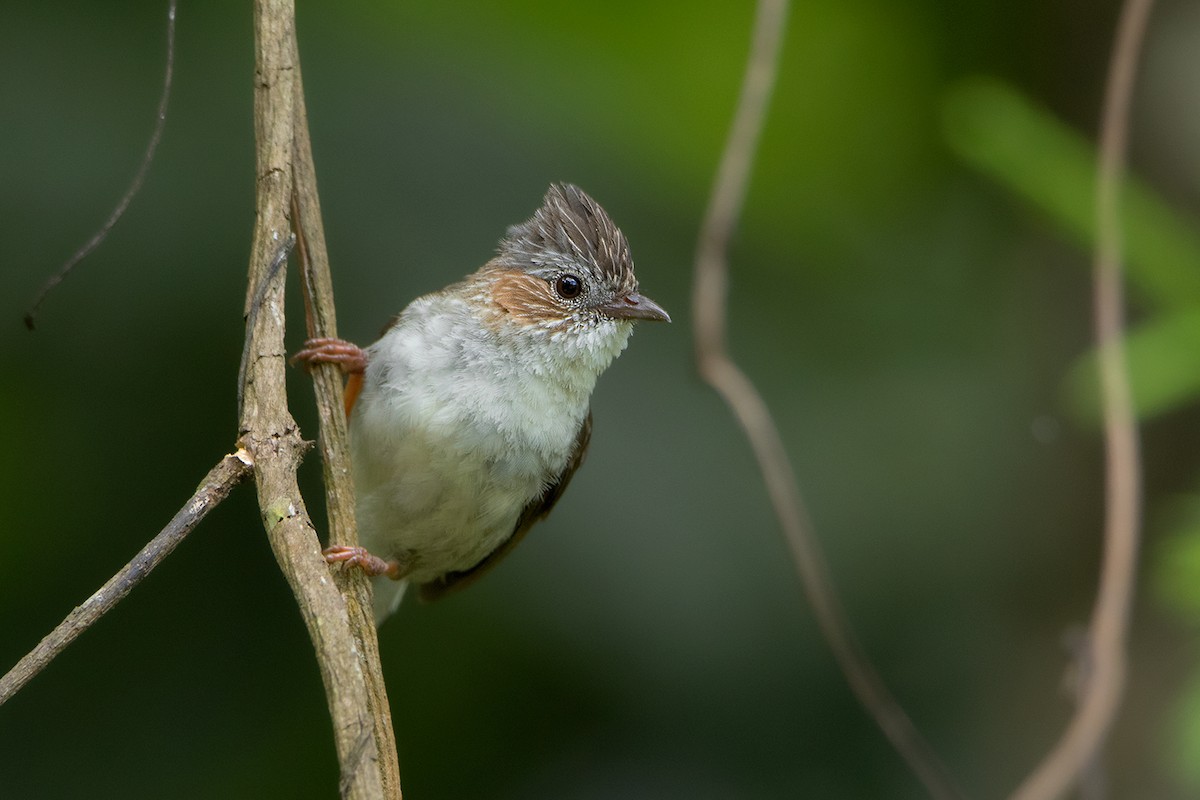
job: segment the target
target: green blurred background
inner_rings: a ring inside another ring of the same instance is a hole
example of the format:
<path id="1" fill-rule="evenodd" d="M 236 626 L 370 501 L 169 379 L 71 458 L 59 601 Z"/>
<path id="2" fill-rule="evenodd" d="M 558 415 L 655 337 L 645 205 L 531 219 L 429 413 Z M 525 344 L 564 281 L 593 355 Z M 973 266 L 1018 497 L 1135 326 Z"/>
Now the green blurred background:
<path id="1" fill-rule="evenodd" d="M 743 438 L 691 368 L 689 289 L 693 243 L 738 86 L 752 18 L 752 3 L 523 2 L 300 4 L 299 36 L 342 335 L 365 344 L 409 300 L 477 268 L 508 225 L 527 218 L 551 180 L 579 182 L 606 207 L 631 240 L 643 289 L 673 313 L 672 326 L 643 326 L 594 396 L 596 427 L 588 463 L 555 513 L 500 569 L 469 591 L 434 605 L 407 604 L 380 634 L 408 798 L 919 798 L 921 789 L 851 697 L 815 629 Z M 733 257 L 731 346 L 776 413 L 848 611 L 883 676 L 971 797 L 1003 797 L 1051 744 L 1072 708 L 1063 684 L 1071 633 L 1090 614 L 1102 513 L 1101 451 L 1089 381 L 1089 158 L 1116 4 L 1064 0 L 819 0 L 794 7 L 774 102 Z M 42 281 L 100 225 L 132 176 L 150 130 L 163 69 L 165 2 L 6 2 L 0 11 L 0 668 L 7 668 L 140 548 L 233 442 L 244 281 L 253 219 L 252 18 L 247 2 L 181 3 L 175 89 L 164 139 L 144 190 L 107 242 L 47 302 L 34 335 L 20 321 Z M 320 681 L 303 628 L 244 488 L 215 513 L 139 590 L 0 711 L 0 796 L 16 798 L 326 798 L 338 782 Z M 1130 220 L 1138 389 L 1146 414 L 1147 537 L 1128 698 L 1107 757 L 1113 797 L 1184 798 L 1200 792 L 1200 690 L 1196 690 L 1195 624 L 1200 618 L 1200 300 L 1195 213 L 1200 206 L 1200 10 L 1176 0 L 1156 7 L 1135 111 L 1133 164 L 1142 182 Z M 308 381 L 293 373 L 293 409 L 310 439 L 316 431 Z M 321 521 L 319 466 L 312 457 L 303 469 L 309 507 Z M 291 348 L 303 338 L 298 304 L 292 303 Z"/>

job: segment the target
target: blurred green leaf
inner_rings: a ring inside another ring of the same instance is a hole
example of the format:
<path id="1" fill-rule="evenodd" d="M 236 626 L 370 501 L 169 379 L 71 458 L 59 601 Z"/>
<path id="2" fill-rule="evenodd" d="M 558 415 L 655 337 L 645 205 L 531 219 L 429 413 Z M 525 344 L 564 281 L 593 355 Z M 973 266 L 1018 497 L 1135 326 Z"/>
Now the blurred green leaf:
<path id="1" fill-rule="evenodd" d="M 1155 577 L 1154 586 L 1161 601 L 1194 622 L 1200 623 L 1200 495 L 1183 504 L 1173 528 L 1173 534 L 1161 543 L 1154 553 Z"/>
<path id="2" fill-rule="evenodd" d="M 1174 739 L 1172 758 L 1179 777 L 1193 788 L 1200 790 L 1200 679 L 1196 679 L 1182 695 L 1175 716 L 1176 724 L 1176 735 Z"/>
<path id="3" fill-rule="evenodd" d="M 1089 249 L 1095 245 L 1094 196 L 1094 150 L 1085 139 L 1009 86 L 992 78 L 974 77 L 960 82 L 947 95 L 943 107 L 945 135 L 954 152 L 1045 214 L 1078 244 Z M 1123 198 L 1123 224 L 1128 282 L 1143 298 L 1159 308 L 1173 312 L 1142 327 L 1127 338 L 1131 382 L 1139 416 L 1144 419 L 1188 403 L 1200 394 L 1200 368 L 1196 358 L 1200 345 L 1200 234 L 1146 187 L 1130 179 Z M 1067 382 L 1068 405 L 1086 422 L 1099 420 L 1097 358 L 1094 350 L 1074 365 Z"/>
<path id="4" fill-rule="evenodd" d="M 1136 409 L 1142 419 L 1150 418 L 1190 402 L 1200 394 L 1200 308 L 1195 308 L 1162 316 L 1130 333 L 1126 339 L 1131 381 Z M 1097 353 L 1093 350 L 1078 360 L 1067 375 L 1066 390 L 1068 405 L 1082 420 L 1097 422 L 1100 418 Z"/>
<path id="5" fill-rule="evenodd" d="M 1154 571 L 1153 587 L 1161 603 L 1173 609 L 1184 619 L 1193 625 L 1200 624 L 1200 495 L 1193 495 L 1184 500 L 1176 509 L 1171 534 L 1155 549 L 1153 561 Z M 1200 675 L 1193 675 L 1191 681 L 1181 692 L 1173 714 L 1170 759 L 1179 778 L 1195 789 L 1200 789 Z"/>
<path id="6" fill-rule="evenodd" d="M 1041 211 L 1082 246 L 1091 249 L 1095 239 L 1094 200 L 1093 195 L 1095 158 L 1092 147 L 1085 139 L 1011 87 L 993 78 L 971 77 L 955 85 L 946 96 L 943 107 L 944 134 L 954 152 Z M 1200 234 L 1144 186 L 1131 179 L 1123 199 L 1127 265 L 1129 282 L 1145 299 L 1168 309 L 1200 303 Z"/>

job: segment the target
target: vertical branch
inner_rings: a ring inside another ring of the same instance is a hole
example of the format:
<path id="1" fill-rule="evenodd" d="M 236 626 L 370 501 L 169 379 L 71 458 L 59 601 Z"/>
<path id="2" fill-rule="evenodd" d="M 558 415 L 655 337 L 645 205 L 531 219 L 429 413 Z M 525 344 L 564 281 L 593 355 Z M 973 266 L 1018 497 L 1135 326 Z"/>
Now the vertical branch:
<path id="1" fill-rule="evenodd" d="M 371 711 L 371 697 L 345 602 L 320 554 L 320 545 L 298 489 L 295 473 L 306 446 L 287 407 L 285 376 L 283 270 L 272 268 L 290 237 L 289 211 L 295 189 L 293 175 L 299 76 L 292 0 L 256 0 L 255 126 L 257 157 L 257 210 L 247 292 L 248 341 L 240 383 L 244 387 L 240 413 L 241 444 L 253 455 L 260 510 L 269 541 L 296 599 L 311 638 L 326 691 L 341 772 L 341 795 L 362 800 L 384 797 L 385 784 Z"/>
<path id="2" fill-rule="evenodd" d="M 934 798 L 954 798 L 959 795 L 932 751 L 885 686 L 856 641 L 834 590 L 829 573 L 809 522 L 790 462 L 769 410 L 754 385 L 729 356 L 726 343 L 726 301 L 728 289 L 727 247 L 740 213 L 759 138 L 774 85 L 788 6 L 787 0 L 759 0 L 754 33 L 737 110 L 715 180 L 697 248 L 693 302 L 696 359 L 699 374 L 724 399 L 749 440 L 801 581 L 822 633 L 852 691 Z"/>
<path id="3" fill-rule="evenodd" d="M 371 613 L 369 583 L 356 571 L 349 571 L 357 580 L 346 603 L 320 553 L 320 546 L 297 486 L 296 471 L 308 444 L 303 441 L 287 406 L 284 353 L 284 266 L 294 242 L 300 240 L 310 324 L 334 334 L 332 294 L 305 113 L 292 0 L 257 0 L 255 7 L 255 60 L 256 214 L 245 309 L 246 335 L 238 377 L 239 452 L 222 460 L 172 522 L 131 561 L 0 680 L 0 704 L 17 691 L 82 632 L 130 592 L 239 481 L 253 473 L 257 487 L 260 511 L 273 551 L 293 591 L 312 640 L 326 692 L 340 767 L 342 796 L 357 800 L 400 799 L 396 752 Z M 340 379 L 327 369 L 318 381 L 331 523 L 336 541 L 354 541 L 354 492 L 350 486 Z M 104 238 L 139 188 L 161 135 L 173 67 L 176 2 L 170 0 L 167 69 L 156 128 L 135 181 L 99 234 L 49 283 L 26 318 L 29 325 L 45 293 Z"/>
<path id="4" fill-rule="evenodd" d="M 1096 204 L 1098 241 L 1094 265 L 1094 326 L 1100 354 L 1100 372 L 1106 456 L 1106 508 L 1103 561 L 1081 672 L 1083 677 L 1078 708 L 1058 743 L 1013 795 L 1013 800 L 1054 800 L 1076 783 L 1085 767 L 1099 756 L 1120 704 L 1127 670 L 1126 644 L 1136 582 L 1141 510 L 1140 461 L 1138 435 L 1123 341 L 1124 300 L 1121 273 L 1122 242 L 1119 215 L 1119 198 L 1125 167 L 1131 99 L 1140 49 L 1153 0 L 1126 0 L 1122 7 L 1106 87 L 1100 135 Z"/>
<path id="5" fill-rule="evenodd" d="M 298 54 L 296 58 L 293 225 L 296 230 L 308 337 L 336 337 L 337 331 L 331 274 L 321 215 Z M 342 375 L 334 364 L 318 364 L 311 367 L 319 417 L 319 445 L 323 462 L 331 543 L 354 546 L 358 543 L 355 515 L 355 500 L 348 449 L 348 423 L 344 412 Z M 401 797 L 398 761 L 373 612 L 370 580 L 362 570 L 337 570 L 334 577 L 345 596 L 351 627 L 364 673 L 385 797 Z"/>

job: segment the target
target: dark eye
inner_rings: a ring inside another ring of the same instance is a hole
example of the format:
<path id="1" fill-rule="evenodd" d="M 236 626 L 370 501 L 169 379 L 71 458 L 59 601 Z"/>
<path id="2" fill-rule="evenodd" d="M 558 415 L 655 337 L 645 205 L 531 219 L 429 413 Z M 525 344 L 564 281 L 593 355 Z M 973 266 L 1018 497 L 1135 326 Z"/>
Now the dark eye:
<path id="1" fill-rule="evenodd" d="M 583 288 L 582 281 L 576 275 L 566 274 L 557 278 L 555 285 L 555 289 L 559 296 L 565 299 L 572 299 L 578 296 L 581 292 Z"/>

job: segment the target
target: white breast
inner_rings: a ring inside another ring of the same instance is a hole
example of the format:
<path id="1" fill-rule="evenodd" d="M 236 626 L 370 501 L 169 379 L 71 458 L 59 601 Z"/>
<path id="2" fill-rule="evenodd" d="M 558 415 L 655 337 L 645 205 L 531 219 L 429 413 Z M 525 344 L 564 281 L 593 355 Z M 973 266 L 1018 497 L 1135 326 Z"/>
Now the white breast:
<path id="1" fill-rule="evenodd" d="M 363 546 L 380 557 L 398 559 L 417 584 L 475 565 L 511 535 L 521 510 L 561 473 L 568 461 L 597 376 L 624 347 L 630 327 L 597 336 L 554 341 L 548 332 L 538 336 L 486 327 L 460 297 L 435 295 L 415 300 L 385 336 L 369 348 L 364 388 L 351 421 L 351 447 L 358 503 L 358 519 Z"/>

